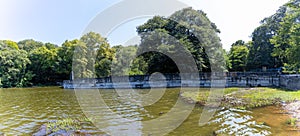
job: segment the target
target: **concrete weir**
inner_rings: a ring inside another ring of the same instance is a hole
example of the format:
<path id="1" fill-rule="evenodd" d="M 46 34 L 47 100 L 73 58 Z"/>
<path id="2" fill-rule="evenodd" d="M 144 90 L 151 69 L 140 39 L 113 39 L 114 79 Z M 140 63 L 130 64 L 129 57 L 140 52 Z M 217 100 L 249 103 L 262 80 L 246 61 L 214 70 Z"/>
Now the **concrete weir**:
<path id="1" fill-rule="evenodd" d="M 300 90 L 300 75 L 298 74 L 294 74 L 290 75 L 281 75 L 280 78 L 280 85 L 283 89 L 284 88 L 291 90 Z"/>
<path id="2" fill-rule="evenodd" d="M 123 76 L 92 79 L 85 78 L 73 80 L 65 80 L 63 83 L 63 88 L 68 89 L 72 89 L 76 88 L 81 89 L 107 89 L 122 88 L 126 89 L 133 88 L 157 88 L 188 87 L 201 87 L 205 88 L 216 87 L 273 87 L 280 87 L 280 78 L 281 76 L 276 73 L 249 73 L 251 72 L 243 73 L 234 72 L 232 73 L 200 73 L 199 76 L 195 76 L 195 74 L 164 74 L 163 77 L 157 77 L 150 75 Z"/>

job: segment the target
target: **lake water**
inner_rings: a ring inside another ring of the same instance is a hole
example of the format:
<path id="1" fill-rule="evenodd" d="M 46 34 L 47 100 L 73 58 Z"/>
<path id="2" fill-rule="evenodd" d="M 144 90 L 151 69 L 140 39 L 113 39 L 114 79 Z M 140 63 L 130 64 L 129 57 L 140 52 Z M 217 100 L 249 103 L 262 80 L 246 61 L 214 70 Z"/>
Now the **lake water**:
<path id="1" fill-rule="evenodd" d="M 80 118 L 85 117 L 78 102 L 74 90 L 66 90 L 55 87 L 49 87 L 47 88 L 8 89 L 0 89 L 0 132 L 4 133 L 7 135 L 17 135 L 32 134 L 37 131 L 40 126 L 50 121 L 59 120 L 66 118 Z M 203 136 L 216 134 L 235 135 L 300 135 L 299 131 L 293 127 L 286 125 L 286 120 L 290 118 L 281 107 L 272 106 L 255 109 L 250 111 L 231 109 L 225 109 L 217 112 L 214 117 L 205 126 L 199 126 L 199 119 L 203 109 L 202 107 L 196 106 L 186 120 L 177 128 L 167 135 L 203 135 Z M 154 120 L 166 114 L 174 105 L 178 99 L 179 89 L 174 88 L 172 89 L 167 89 L 163 96 L 159 101 L 152 105 L 143 107 L 132 103 L 121 102 L 119 98 L 113 90 L 100 90 L 105 102 L 113 112 L 125 118 L 129 118 L 138 121 L 145 121 Z M 105 134 L 103 132 L 93 125 L 89 124 L 84 124 L 83 129 L 93 134 Z M 123 122 L 121 123 L 114 124 L 115 128 L 123 128 L 119 131 L 129 132 L 121 126 L 129 122 Z M 101 118 L 109 121 L 114 119 L 108 114 Z M 148 93 L 148 90 L 135 90 L 143 94 Z M 187 103 L 180 101 L 180 103 L 188 105 Z M 144 128 L 136 128 L 140 130 Z"/>

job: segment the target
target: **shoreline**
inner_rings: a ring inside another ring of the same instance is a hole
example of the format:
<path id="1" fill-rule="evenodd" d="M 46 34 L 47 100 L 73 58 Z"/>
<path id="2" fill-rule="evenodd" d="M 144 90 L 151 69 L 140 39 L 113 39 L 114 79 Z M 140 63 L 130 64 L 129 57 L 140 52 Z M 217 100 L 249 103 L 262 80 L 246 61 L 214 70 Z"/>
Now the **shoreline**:
<path id="1" fill-rule="evenodd" d="M 295 127 L 300 127 L 300 101 L 298 100 L 293 102 L 292 102 L 285 105 L 283 107 L 287 112 L 290 116 L 291 114 L 291 119 L 296 119 L 294 120 L 295 124 L 294 123 Z"/>
<path id="2" fill-rule="evenodd" d="M 300 91 L 291 91 L 280 88 L 261 88 L 257 87 L 255 88 L 225 88 L 225 90 L 223 96 L 215 98 L 215 100 L 220 101 L 220 107 L 230 108 L 247 109 L 257 108 L 267 106 L 278 105 L 282 105 L 286 104 L 287 105 L 296 101 L 299 101 L 297 104 L 298 104 L 299 112 L 299 118 L 300 120 Z M 195 104 L 199 106 L 205 106 L 209 92 L 205 91 L 195 92 L 184 92 L 179 94 L 180 98 L 184 101 L 190 104 Z M 297 93 L 299 96 L 290 97 L 294 94 L 292 93 Z M 271 94 L 274 92 L 274 95 Z"/>

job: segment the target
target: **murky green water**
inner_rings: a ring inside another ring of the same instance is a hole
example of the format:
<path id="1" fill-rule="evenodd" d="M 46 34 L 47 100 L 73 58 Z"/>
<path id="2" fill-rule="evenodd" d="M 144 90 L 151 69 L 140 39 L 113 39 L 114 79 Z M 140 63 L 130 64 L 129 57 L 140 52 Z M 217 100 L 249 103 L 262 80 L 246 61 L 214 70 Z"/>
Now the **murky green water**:
<path id="1" fill-rule="evenodd" d="M 0 89 L 0 131 L 8 135 L 16 135 L 33 134 L 42 125 L 49 121 L 67 118 L 80 118 L 85 116 L 82 111 L 78 103 L 74 90 L 65 90 L 53 87 L 51 88 L 40 88 L 18 89 Z M 218 134 L 229 135 L 300 135 L 300 132 L 292 127 L 286 125 L 285 122 L 289 117 L 281 107 L 270 106 L 247 111 L 232 109 L 222 110 L 216 113 L 214 118 L 207 124 L 201 127 L 198 125 L 201 112 L 204 108 L 196 106 L 190 115 L 180 126 L 167 135 L 204 135 L 202 136 Z M 136 105 L 136 103 L 131 103 L 121 102 L 119 97 L 111 90 L 100 90 L 106 104 L 117 114 L 136 121 L 145 121 L 154 120 L 167 114 L 170 109 L 174 106 L 178 98 L 179 89 L 167 89 L 165 93 L 161 99 L 153 105 L 144 107 Z M 95 126 L 87 125 L 83 128 L 94 134 L 103 134 L 103 132 L 99 131 Z M 114 119 L 111 114 L 107 114 L 106 116 L 101 118 L 112 122 Z M 129 122 L 123 122 L 124 124 L 114 124 L 116 128 Z M 137 90 L 141 93 L 147 93 L 147 90 Z M 182 104 L 187 104 L 181 101 L 178 101 Z M 143 129 L 141 124 L 139 129 Z M 129 130 L 124 130 L 124 132 Z"/>

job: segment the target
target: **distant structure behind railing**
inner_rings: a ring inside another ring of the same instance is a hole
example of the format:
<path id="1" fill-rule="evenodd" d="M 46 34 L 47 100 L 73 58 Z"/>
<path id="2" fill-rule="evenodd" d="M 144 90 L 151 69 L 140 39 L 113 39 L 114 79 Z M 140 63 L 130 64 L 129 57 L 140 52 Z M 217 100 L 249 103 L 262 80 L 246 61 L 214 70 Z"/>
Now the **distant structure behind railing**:
<path id="1" fill-rule="evenodd" d="M 121 76 L 108 77 L 93 79 L 89 79 L 81 78 L 83 79 L 65 80 L 63 83 L 63 87 L 67 89 L 78 88 L 87 88 L 85 89 L 94 88 L 104 89 L 123 88 L 142 88 L 169 87 L 167 88 L 176 87 L 203 87 L 208 88 L 213 86 L 215 87 L 248 87 L 246 86 L 253 87 L 259 86 L 266 87 L 279 87 L 280 85 L 279 83 L 280 77 L 279 73 L 275 72 L 231 72 L 229 73 L 201 73 L 198 75 L 188 73 L 182 74 L 164 74 L 164 81 L 160 78 L 156 79 L 150 75 Z M 220 85 L 214 83 L 212 86 L 212 81 L 220 81 Z"/>

